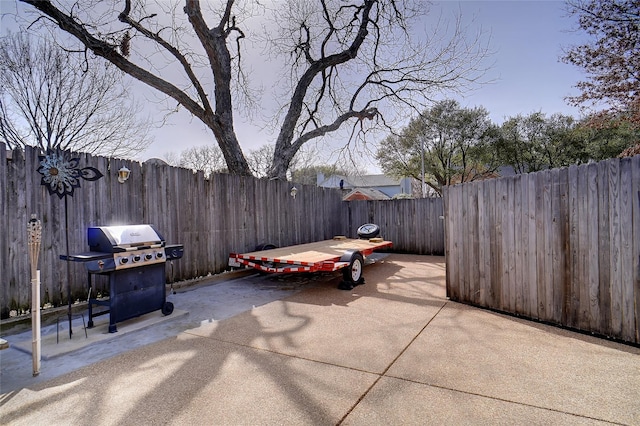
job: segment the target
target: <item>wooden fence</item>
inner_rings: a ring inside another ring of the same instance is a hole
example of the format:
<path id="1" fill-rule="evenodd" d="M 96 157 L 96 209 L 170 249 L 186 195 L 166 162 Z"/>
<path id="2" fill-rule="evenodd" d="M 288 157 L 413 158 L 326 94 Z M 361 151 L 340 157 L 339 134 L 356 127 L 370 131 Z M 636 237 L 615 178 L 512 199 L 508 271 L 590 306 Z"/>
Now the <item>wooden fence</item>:
<path id="1" fill-rule="evenodd" d="M 374 223 L 379 225 L 381 229 L 381 237 L 393 242 L 393 251 L 399 252 L 428 255 L 444 255 L 444 236 L 443 203 L 442 198 L 425 198 L 423 199 L 406 199 L 375 201 L 353 201 L 347 202 L 343 212 L 342 222 L 348 225 L 347 229 L 353 230 L 365 223 Z"/>
<path id="2" fill-rule="evenodd" d="M 640 155 L 631 158 L 607 160 L 603 162 L 448 187 L 444 190 L 446 242 L 447 292 L 451 299 L 639 344 L 640 316 Z"/>
<path id="3" fill-rule="evenodd" d="M 298 191 L 294 200 L 290 193 L 293 183 L 218 174 L 206 179 L 203 174 L 180 168 L 79 154 L 79 167 L 95 167 L 105 175 L 97 181 L 82 181 L 71 197 L 66 197 L 68 228 L 65 227 L 65 200 L 49 194 L 40 181 L 38 153 L 31 148 L 9 152 L 0 143 L 0 230 L 0 318 L 8 318 L 10 310 L 29 309 L 31 296 L 27 238 L 27 223 L 32 213 L 42 222 L 43 236 L 39 265 L 41 275 L 43 303 L 65 304 L 67 283 L 66 263 L 58 258 L 66 252 L 65 241 L 68 230 L 70 254 L 88 251 L 86 229 L 90 226 L 149 223 L 155 225 L 168 243 L 182 243 L 185 247 L 184 258 L 167 264 L 167 277 L 169 282 L 192 279 L 224 271 L 227 267 L 229 252 L 252 251 L 257 245 L 267 243 L 282 246 L 329 239 L 336 235 L 356 236 L 356 228 L 367 221 L 380 224 L 384 236 L 394 241 L 394 250 L 424 254 L 444 253 L 444 234 L 442 222 L 442 200 L 403 200 L 374 203 L 364 201 L 342 202 L 340 191 L 296 184 Z M 86 273 L 81 263 L 71 263 L 70 280 L 74 299 L 86 300 Z M 117 170 L 124 166 L 132 170 L 129 180 L 122 184 L 117 181 Z M 106 276 L 96 276 L 98 290 L 106 291 L 108 287 Z"/>

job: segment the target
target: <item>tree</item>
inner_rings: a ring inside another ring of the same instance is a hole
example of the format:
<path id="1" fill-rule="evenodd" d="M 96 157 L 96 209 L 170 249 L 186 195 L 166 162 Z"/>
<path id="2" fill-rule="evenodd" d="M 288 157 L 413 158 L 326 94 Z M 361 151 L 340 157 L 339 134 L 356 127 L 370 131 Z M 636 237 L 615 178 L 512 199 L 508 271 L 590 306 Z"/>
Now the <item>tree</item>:
<path id="1" fill-rule="evenodd" d="M 0 135 L 11 149 L 30 145 L 37 146 L 44 151 L 54 149 L 71 150 L 103 155 L 127 157 L 142 151 L 149 145 L 147 135 L 148 123 L 136 118 L 138 106 L 129 101 L 126 89 L 122 86 L 120 72 L 100 64 L 94 64 L 83 71 L 73 55 L 45 39 L 34 42 L 25 34 L 4 36 L 0 41 Z"/>
<path id="2" fill-rule="evenodd" d="M 620 120 L 614 117 L 607 118 L 601 114 L 597 114 L 597 117 L 589 116 L 580 121 L 574 128 L 570 136 L 574 140 L 578 140 L 584 148 L 584 154 L 581 158 L 599 161 L 616 157 L 627 148 L 631 147 L 640 142 L 640 126 L 626 120 Z"/>
<path id="3" fill-rule="evenodd" d="M 275 146 L 271 144 L 267 144 L 255 150 L 250 151 L 247 159 L 249 163 L 250 170 L 251 170 L 253 175 L 260 178 L 268 177 L 271 160 L 273 157 Z"/>
<path id="4" fill-rule="evenodd" d="M 349 177 L 352 176 L 361 176 L 366 175 L 366 171 L 357 165 L 351 164 L 348 166 L 337 164 L 332 164 L 308 165 L 296 168 L 292 173 L 292 180 L 303 184 L 312 185 L 318 185 L 318 175 L 322 174 L 326 179 L 333 175 Z"/>
<path id="5" fill-rule="evenodd" d="M 584 69 L 588 75 L 587 80 L 578 83 L 577 87 L 582 93 L 578 96 L 568 98 L 573 105 L 609 103 L 609 107 L 604 112 L 627 120 L 640 127 L 640 3 L 636 0 L 571 0 L 567 2 L 569 13 L 578 17 L 580 29 L 594 38 L 593 42 L 570 48 L 562 59 L 566 63 L 573 64 Z"/>
<path id="6" fill-rule="evenodd" d="M 593 160 L 597 161 L 613 158 L 640 139 L 640 130 L 629 123 L 616 123 L 609 126 L 593 126 L 594 117 L 586 117 L 579 121 L 571 116 L 560 114 L 554 114 L 548 117 L 540 111 L 526 116 L 520 115 L 508 118 L 500 128 L 500 137 L 495 144 L 501 164 L 512 166 L 516 173 L 526 173 L 584 163 Z M 597 120 L 602 123 L 602 116 Z"/>
<path id="7" fill-rule="evenodd" d="M 434 92 L 450 89 L 459 91 L 479 80 L 483 74 L 482 63 L 487 51 L 478 38 L 467 41 L 459 24 L 455 26 L 450 40 L 438 46 L 438 27 L 427 43 L 417 42 L 412 24 L 424 6 L 398 0 L 355 0 L 351 3 L 335 0 L 284 3 L 272 10 L 258 2 L 222 1 L 218 7 L 208 3 L 204 12 L 199 0 L 185 0 L 183 8 L 159 3 L 153 8 L 146 2 L 62 2 L 57 6 L 50 1 L 20 0 L 31 5 L 60 28 L 75 37 L 86 49 L 107 60 L 128 74 L 170 97 L 201 121 L 211 130 L 224 156 L 230 173 L 250 175 L 250 167 L 241 149 L 234 127 L 234 93 L 241 95 L 253 94 L 246 82 L 242 59 L 243 43 L 250 33 L 251 8 L 260 8 L 253 14 L 262 20 L 271 19 L 280 32 L 270 39 L 275 43 L 271 50 L 264 50 L 265 66 L 280 62 L 290 67 L 285 73 L 290 88 L 279 99 L 284 99 L 269 176 L 284 178 L 294 156 L 306 142 L 321 138 L 351 123 L 353 136 L 363 138 L 373 128 L 387 125 L 392 118 L 388 114 L 409 108 L 423 108 Z M 181 78 L 170 81 L 180 70 Z"/>
<path id="8" fill-rule="evenodd" d="M 182 151 L 177 155 L 171 152 L 165 154 L 165 158 L 168 164 L 191 169 L 195 171 L 203 171 L 207 178 L 213 173 L 228 173 L 222 152 L 218 146 L 212 145 L 205 145 L 203 146 L 192 147 Z M 267 177 L 270 161 L 273 155 L 274 145 L 265 145 L 257 149 L 250 151 L 247 157 L 250 168 L 254 176 L 261 178 Z M 298 166 L 302 167 L 306 167 L 315 159 L 313 154 L 308 149 L 301 149 L 290 163 L 293 175 Z"/>
<path id="9" fill-rule="evenodd" d="M 225 163 L 220 150 L 216 145 L 205 145 L 192 147 L 184 150 L 177 156 L 170 153 L 166 155 L 167 163 L 176 166 L 191 169 L 195 171 L 202 171 L 207 178 L 213 173 L 223 173 L 227 172 Z"/>
<path id="10" fill-rule="evenodd" d="M 441 194 L 443 186 L 455 183 L 467 182 L 492 176 L 497 165 L 493 148 L 493 141 L 496 136 L 496 129 L 488 117 L 488 112 L 483 108 L 462 108 L 458 102 L 453 100 L 444 100 L 412 120 L 400 135 L 392 135 L 387 137 L 378 151 L 376 157 L 383 171 L 388 174 L 397 177 L 412 177 L 421 181 L 424 173 L 424 182 L 438 194 Z"/>
<path id="11" fill-rule="evenodd" d="M 551 168 L 561 167 L 583 162 L 587 160 L 584 141 L 575 131 L 577 123 L 573 117 L 556 113 L 549 118 L 539 111 L 526 116 L 520 115 L 508 118 L 500 128 L 500 137 L 496 143 L 496 150 L 499 154 L 499 159 L 502 164 L 511 166 L 517 174 L 539 171 Z"/>

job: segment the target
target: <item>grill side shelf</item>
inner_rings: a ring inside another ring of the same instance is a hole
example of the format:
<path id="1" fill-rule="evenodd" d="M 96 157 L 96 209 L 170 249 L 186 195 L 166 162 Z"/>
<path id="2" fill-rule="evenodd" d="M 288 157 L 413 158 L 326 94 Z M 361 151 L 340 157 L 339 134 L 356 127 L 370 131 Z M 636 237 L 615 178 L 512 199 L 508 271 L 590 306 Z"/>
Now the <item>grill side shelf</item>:
<path id="1" fill-rule="evenodd" d="M 81 253 L 69 255 L 61 255 L 59 256 L 61 260 L 66 260 L 76 262 L 88 262 L 97 260 L 101 260 L 113 257 L 112 253 L 98 252 L 84 252 L 86 253 Z"/>

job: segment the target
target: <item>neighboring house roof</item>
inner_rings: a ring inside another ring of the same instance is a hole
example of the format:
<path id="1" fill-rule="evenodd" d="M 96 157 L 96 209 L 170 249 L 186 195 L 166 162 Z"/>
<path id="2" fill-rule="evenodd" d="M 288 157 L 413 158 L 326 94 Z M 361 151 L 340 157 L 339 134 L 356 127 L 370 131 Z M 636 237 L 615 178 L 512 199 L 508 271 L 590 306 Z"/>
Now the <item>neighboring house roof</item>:
<path id="1" fill-rule="evenodd" d="M 376 189 L 370 188 L 355 188 L 342 197 L 344 201 L 361 200 L 387 200 L 391 199 L 387 195 L 380 191 Z"/>

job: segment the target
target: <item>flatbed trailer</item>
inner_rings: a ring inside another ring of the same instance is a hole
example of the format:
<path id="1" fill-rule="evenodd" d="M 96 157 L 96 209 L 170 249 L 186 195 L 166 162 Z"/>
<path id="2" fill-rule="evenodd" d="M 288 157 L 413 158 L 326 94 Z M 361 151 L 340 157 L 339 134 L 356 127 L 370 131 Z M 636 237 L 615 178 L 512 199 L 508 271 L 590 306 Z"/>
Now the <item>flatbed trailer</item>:
<path id="1" fill-rule="evenodd" d="M 388 248 L 392 246 L 392 242 L 380 238 L 362 239 L 350 239 L 342 237 L 335 237 L 334 239 L 279 248 L 275 248 L 245 253 L 231 253 L 229 259 L 229 266 L 236 267 L 244 266 L 268 273 L 283 273 L 333 271 L 342 269 L 344 281 L 340 288 L 352 288 L 356 285 L 363 283 L 362 272 L 365 257 L 377 250 Z"/>

